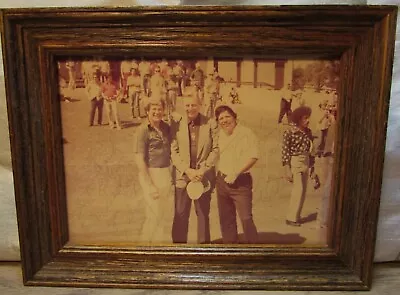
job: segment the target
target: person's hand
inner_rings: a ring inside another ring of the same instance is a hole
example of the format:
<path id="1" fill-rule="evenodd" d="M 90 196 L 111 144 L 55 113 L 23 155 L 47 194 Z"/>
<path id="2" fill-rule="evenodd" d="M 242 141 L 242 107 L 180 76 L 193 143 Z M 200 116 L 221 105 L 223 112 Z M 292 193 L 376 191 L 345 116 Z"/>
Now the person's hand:
<path id="1" fill-rule="evenodd" d="M 290 168 L 289 166 L 285 166 L 285 177 L 289 182 L 293 182 L 293 173 L 292 173 Z"/>
<path id="2" fill-rule="evenodd" d="M 198 178 L 198 173 L 195 169 L 189 168 L 185 171 L 185 173 L 189 179 L 191 181 L 195 181 L 196 178 Z"/>
<path id="3" fill-rule="evenodd" d="M 228 174 L 225 178 L 225 182 L 229 184 L 233 184 L 237 178 L 238 176 L 238 175 L 234 173 L 232 174 Z"/>
<path id="4" fill-rule="evenodd" d="M 158 191 L 156 187 L 153 184 L 150 188 L 150 195 L 154 200 L 159 199 L 160 196 Z"/>
<path id="5" fill-rule="evenodd" d="M 315 169 L 316 168 L 312 167 L 310 169 L 310 176 L 311 178 L 315 177 L 316 173 L 315 175 Z"/>
<path id="6" fill-rule="evenodd" d="M 195 172 L 196 175 L 193 180 L 196 181 L 202 181 L 204 174 L 206 170 L 205 168 L 199 168 L 201 169 L 196 169 Z"/>

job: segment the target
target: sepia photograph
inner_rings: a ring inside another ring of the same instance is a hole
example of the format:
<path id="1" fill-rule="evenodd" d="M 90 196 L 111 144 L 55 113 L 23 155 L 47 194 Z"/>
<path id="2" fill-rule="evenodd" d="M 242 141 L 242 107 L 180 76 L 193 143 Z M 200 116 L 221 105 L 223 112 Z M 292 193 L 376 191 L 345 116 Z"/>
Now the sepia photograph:
<path id="1" fill-rule="evenodd" d="M 111 245 L 226 244 L 274 244 L 304 246 L 326 246 L 330 244 L 332 174 L 335 157 L 335 139 L 338 99 L 340 60 L 280 60 L 245 57 L 241 59 L 225 58 L 183 59 L 131 57 L 122 58 L 97 57 L 65 58 L 58 60 L 59 97 L 61 101 L 62 133 L 69 237 L 68 245 Z"/>
<path id="2" fill-rule="evenodd" d="M 1 10 L 5 77 L 16 207 L 21 253 L 23 284 L 31 286 L 51 286 L 237 290 L 369 290 L 371 285 L 383 174 L 397 12 L 395 6 L 224 6 L 128 7 L 8 9 Z"/>

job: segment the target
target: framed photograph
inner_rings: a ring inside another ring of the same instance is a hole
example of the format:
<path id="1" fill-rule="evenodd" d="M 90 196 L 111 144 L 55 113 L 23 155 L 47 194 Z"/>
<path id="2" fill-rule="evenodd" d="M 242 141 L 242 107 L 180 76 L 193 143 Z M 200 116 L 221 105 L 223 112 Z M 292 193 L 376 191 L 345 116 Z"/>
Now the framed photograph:
<path id="1" fill-rule="evenodd" d="M 24 284 L 32 286 L 116 287 L 129 288 L 303 290 L 365 290 L 371 288 L 372 268 L 381 186 L 397 12 L 396 6 L 196 6 L 171 7 L 2 9 L 3 46 L 11 143 Z"/>

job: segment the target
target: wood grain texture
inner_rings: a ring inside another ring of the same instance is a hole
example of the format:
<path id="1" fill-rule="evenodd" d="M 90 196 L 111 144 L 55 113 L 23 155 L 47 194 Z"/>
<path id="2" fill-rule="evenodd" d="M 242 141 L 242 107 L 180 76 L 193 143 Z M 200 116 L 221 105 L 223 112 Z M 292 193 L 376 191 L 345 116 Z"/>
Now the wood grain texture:
<path id="1" fill-rule="evenodd" d="M 392 6 L 350 6 L 264 7 L 251 6 L 243 7 L 103 8 L 89 9 L 2 9 L 3 40 L 9 122 L 24 281 L 26 285 L 204 289 L 328 290 L 361 290 L 370 288 L 384 154 L 386 128 L 394 45 L 394 36 L 397 8 Z M 198 58 L 210 56 L 230 58 L 327 58 L 340 57 L 342 70 L 335 164 L 330 247 L 325 248 L 260 245 L 246 246 L 174 246 L 117 248 L 104 246 L 94 247 L 71 247 L 66 245 L 68 238 L 68 227 L 62 145 L 60 104 L 57 98 L 56 59 L 67 56 L 81 57 L 90 56 L 126 56 Z"/>

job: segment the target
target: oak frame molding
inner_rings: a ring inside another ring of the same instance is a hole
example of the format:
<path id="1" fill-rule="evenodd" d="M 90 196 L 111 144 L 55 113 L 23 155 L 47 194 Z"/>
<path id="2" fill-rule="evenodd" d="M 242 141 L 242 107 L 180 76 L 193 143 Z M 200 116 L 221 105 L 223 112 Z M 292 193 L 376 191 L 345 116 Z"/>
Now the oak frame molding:
<path id="1" fill-rule="evenodd" d="M 3 51 L 5 66 L 8 114 L 24 284 L 34 286 L 114 287 L 131 288 L 211 289 L 316 290 L 365 290 L 371 288 L 372 266 L 378 217 L 393 59 L 397 6 L 249 6 L 187 7 L 177 7 L 1 9 Z M 294 58 L 330 58 L 337 57 L 341 59 L 341 80 L 338 122 L 332 210 L 331 243 L 327 248 L 260 245 L 202 246 L 179 245 L 156 247 L 68 247 L 68 227 L 62 146 L 60 105 L 57 98 L 56 59 L 61 56 L 79 56 L 83 53 L 88 56 L 136 55 L 140 56 L 191 57 L 195 51 L 196 56 Z"/>

